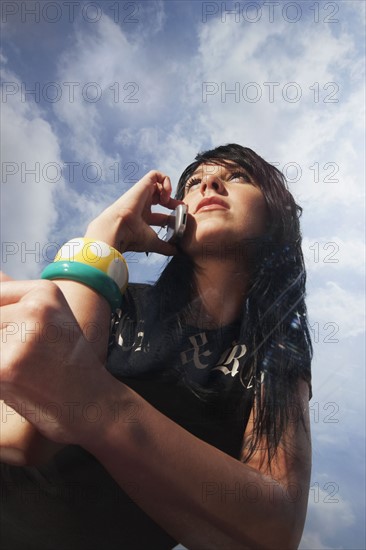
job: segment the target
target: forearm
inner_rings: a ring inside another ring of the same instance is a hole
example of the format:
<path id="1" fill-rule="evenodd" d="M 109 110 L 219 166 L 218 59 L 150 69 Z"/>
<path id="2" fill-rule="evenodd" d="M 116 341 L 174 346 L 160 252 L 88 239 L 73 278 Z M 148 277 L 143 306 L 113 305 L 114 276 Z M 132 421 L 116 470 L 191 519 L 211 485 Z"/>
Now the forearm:
<path id="1" fill-rule="evenodd" d="M 156 410 L 131 390 L 121 385 L 120 416 L 115 414 L 108 427 L 98 431 L 98 437 L 84 443 L 88 451 L 94 454 L 122 488 L 128 492 L 130 487 L 135 487 L 131 497 L 139 506 L 170 534 L 189 548 L 208 549 L 278 548 L 282 550 L 297 547 L 303 526 L 295 525 L 308 499 L 303 493 L 295 504 L 286 495 L 286 488 L 272 478 L 238 461 L 195 437 Z M 132 423 L 123 414 L 127 403 L 132 404 L 136 413 Z M 119 409 L 115 404 L 114 413 Z"/>
<path id="2" fill-rule="evenodd" d="M 109 336 L 111 317 L 111 307 L 105 298 L 93 289 L 86 285 L 69 279 L 58 279 L 53 281 L 61 290 L 67 301 L 86 339 L 91 345 L 99 360 L 104 364 L 106 360 L 107 354 Z M 103 242 L 123 253 L 126 249 L 118 240 L 117 236 L 118 232 L 123 226 L 123 221 L 115 216 L 107 215 L 104 213 L 89 224 L 84 237 L 92 240 Z M 73 327 L 70 327 L 70 335 L 74 334 Z"/>
<path id="3" fill-rule="evenodd" d="M 96 355 L 103 364 L 106 360 L 109 336 L 111 316 L 111 310 L 109 305 L 105 298 L 87 286 L 80 283 L 69 280 L 55 280 L 54 282 L 60 289 L 64 295 L 86 339 L 91 345 Z M 74 327 L 64 327 L 69 330 L 70 338 L 73 338 L 77 333 Z"/>

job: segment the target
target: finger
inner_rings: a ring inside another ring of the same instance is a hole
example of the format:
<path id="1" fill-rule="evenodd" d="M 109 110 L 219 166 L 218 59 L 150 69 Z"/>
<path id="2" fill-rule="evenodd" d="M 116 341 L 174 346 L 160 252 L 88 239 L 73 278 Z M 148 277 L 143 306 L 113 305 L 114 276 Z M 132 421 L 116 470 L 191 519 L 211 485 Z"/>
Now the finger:
<path id="1" fill-rule="evenodd" d="M 4 305 L 1 306 L 1 313 L 0 330 L 3 331 L 4 329 L 8 337 L 9 337 L 18 333 L 20 329 L 21 322 L 23 322 L 22 311 L 17 302 L 12 304 Z M 1 344 L 6 343 L 6 336 L 2 335 Z"/>
<path id="2" fill-rule="evenodd" d="M 181 204 L 185 204 L 184 201 L 178 200 L 171 197 L 170 197 L 169 201 L 165 204 L 163 205 L 166 207 L 172 209 L 170 210 L 174 210 L 177 206 Z"/>
<path id="3" fill-rule="evenodd" d="M 53 282 L 42 280 L 25 280 L 23 281 L 6 281 L 1 284 L 0 305 L 3 306 L 16 303 L 23 299 L 26 295 L 32 291 L 38 291 L 40 299 L 44 301 L 47 290 L 53 289 L 57 289 Z M 50 299 L 50 292 L 47 293 L 47 298 Z"/>
<path id="4" fill-rule="evenodd" d="M 149 215 L 148 224 L 152 226 L 155 226 L 164 227 L 167 225 L 170 214 L 167 214 L 155 212 Z"/>
<path id="5" fill-rule="evenodd" d="M 4 281 L 1 285 L 0 305 L 3 306 L 5 305 L 19 302 L 20 299 L 24 297 L 24 295 L 35 288 L 37 284 L 37 281 Z"/>
<path id="6" fill-rule="evenodd" d="M 146 187 L 146 186 L 150 188 L 152 185 L 157 184 L 163 184 L 164 181 L 167 176 L 163 173 L 159 171 L 155 170 L 152 170 L 146 174 L 136 185 L 136 186 L 140 185 Z"/>
<path id="7" fill-rule="evenodd" d="M 147 252 L 153 252 L 167 256 L 172 256 L 176 255 L 178 251 L 176 247 L 173 245 L 161 239 L 160 239 L 156 236 L 157 237 L 148 244 L 150 244 L 147 248 Z"/>
<path id="8" fill-rule="evenodd" d="M 151 201 L 154 194 L 160 195 L 156 191 L 156 184 L 158 183 L 162 184 L 166 175 L 161 172 L 156 170 L 152 170 L 146 174 L 136 183 L 127 191 L 120 196 L 110 207 L 117 210 L 120 208 L 125 206 L 126 197 L 135 198 L 132 200 L 136 200 L 136 204 L 143 202 L 149 197 Z"/>
<path id="9" fill-rule="evenodd" d="M 1 313 L 0 330 L 1 334 L 0 351 L 3 360 L 5 358 L 4 350 L 9 342 L 16 339 L 18 346 L 26 345 L 32 342 L 39 344 L 44 343 L 54 345 L 57 339 L 62 337 L 63 334 L 67 333 L 68 342 L 72 343 L 75 339 L 79 337 L 79 326 L 76 321 L 73 323 L 69 320 L 63 324 L 56 325 L 54 321 L 50 321 L 51 318 L 39 317 L 30 317 L 24 314 L 24 306 L 18 303 L 6 305 L 1 307 Z"/>
<path id="10" fill-rule="evenodd" d="M 153 186 L 153 191 L 151 199 L 151 204 L 154 205 L 159 204 L 163 204 L 167 201 L 169 197 L 164 196 L 164 191 L 163 184 L 158 182 L 155 182 Z"/>
<path id="11" fill-rule="evenodd" d="M 163 226 L 167 224 L 168 218 L 171 213 L 166 214 L 159 212 L 152 212 L 148 209 L 146 212 L 146 220 L 149 225 Z M 176 207 L 181 204 L 186 204 L 180 200 L 174 199 L 170 197 L 167 203 L 163 205 L 160 203 L 161 206 L 163 206 L 171 211 L 175 210 Z"/>
<path id="12" fill-rule="evenodd" d="M 156 187 L 152 195 L 151 200 L 151 205 L 156 205 L 160 203 L 161 199 L 161 195 L 158 189 Z"/>
<path id="13" fill-rule="evenodd" d="M 164 179 L 162 186 L 162 190 L 160 198 L 161 205 L 165 205 L 169 202 L 172 191 L 171 181 L 169 177 L 167 175 Z"/>
<path id="14" fill-rule="evenodd" d="M 24 317 L 24 307 L 18 304 L 11 304 L 1 307 L 0 338 L 1 336 L 0 347 L 0 352 L 2 359 L 1 363 L 3 368 L 1 372 L 1 382 L 4 381 L 4 370 L 10 359 L 15 351 L 17 362 L 31 343 L 41 344 L 42 338 L 47 340 L 47 325 L 41 325 L 38 321 L 29 319 Z M 16 348 L 10 347 L 14 343 L 16 344 Z"/>
<path id="15" fill-rule="evenodd" d="M 166 256 L 171 256 L 176 255 L 178 251 L 175 245 L 171 243 L 167 242 L 159 237 L 157 233 L 150 227 L 146 234 L 144 247 L 144 251 L 148 253 L 153 252 L 165 255 Z"/>
<path id="16" fill-rule="evenodd" d="M 15 280 L 14 279 L 6 274 L 4 272 L 0 271 L 0 282 L 11 281 Z"/>
<path id="17" fill-rule="evenodd" d="M 153 198 L 152 204 L 154 205 L 159 204 L 162 206 L 171 210 L 174 210 L 177 206 L 181 204 L 185 204 L 184 201 L 178 200 L 173 198 L 169 196 L 163 199 L 163 194 L 158 195 L 157 192 Z"/>

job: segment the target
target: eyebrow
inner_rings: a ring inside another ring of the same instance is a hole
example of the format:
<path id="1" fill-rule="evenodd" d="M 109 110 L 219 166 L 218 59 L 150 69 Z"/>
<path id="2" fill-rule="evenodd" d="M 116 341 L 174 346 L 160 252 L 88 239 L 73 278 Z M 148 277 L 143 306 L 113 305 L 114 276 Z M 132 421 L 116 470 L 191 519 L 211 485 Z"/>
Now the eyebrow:
<path id="1" fill-rule="evenodd" d="M 214 164 L 219 168 L 223 168 L 231 172 L 235 170 L 246 172 L 251 178 L 252 176 L 249 170 L 236 163 L 232 163 L 234 164 Z M 187 178 L 186 182 L 187 182 L 193 177 L 203 172 L 203 166 L 205 166 L 204 162 L 202 164 L 198 166 L 194 172 Z"/>

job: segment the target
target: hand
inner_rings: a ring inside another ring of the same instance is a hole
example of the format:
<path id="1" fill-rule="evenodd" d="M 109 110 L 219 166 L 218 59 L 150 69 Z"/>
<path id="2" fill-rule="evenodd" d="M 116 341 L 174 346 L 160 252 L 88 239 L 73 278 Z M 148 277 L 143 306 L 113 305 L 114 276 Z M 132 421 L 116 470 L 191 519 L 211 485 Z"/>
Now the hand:
<path id="1" fill-rule="evenodd" d="M 89 415 L 96 410 L 106 412 L 108 408 L 105 396 L 112 400 L 114 379 L 104 368 L 94 353 L 91 345 L 84 336 L 61 291 L 52 281 L 14 281 L 2 283 L 1 302 L 1 398 L 21 415 L 26 418 L 46 437 L 60 443 L 80 443 L 84 438 L 93 437 L 95 427 Z"/>
<path id="2" fill-rule="evenodd" d="M 155 252 L 169 256 L 177 253 L 176 247 L 158 238 L 156 233 L 150 225 L 161 226 L 166 225 L 168 216 L 171 210 L 183 202 L 171 198 L 172 187 L 169 177 L 158 171 L 150 171 L 128 191 L 90 223 L 85 237 L 102 240 L 121 251 Z M 169 209 L 167 214 L 151 212 L 151 206 L 159 204 Z"/>

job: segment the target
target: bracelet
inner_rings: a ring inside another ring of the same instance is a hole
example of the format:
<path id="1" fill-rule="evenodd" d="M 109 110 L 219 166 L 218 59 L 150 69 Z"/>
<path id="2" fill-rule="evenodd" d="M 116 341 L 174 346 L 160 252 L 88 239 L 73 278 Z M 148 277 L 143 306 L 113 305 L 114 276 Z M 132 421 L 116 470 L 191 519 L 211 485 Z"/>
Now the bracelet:
<path id="1" fill-rule="evenodd" d="M 53 264 L 49 264 L 43 271 L 41 275 L 42 279 L 67 279 L 76 281 L 91 287 L 107 299 L 114 313 L 116 309 L 120 308 L 122 295 L 126 289 L 128 284 L 128 268 L 125 260 L 122 255 L 115 249 L 102 241 L 86 238 L 75 238 L 63 245 L 56 255 L 55 259 Z"/>
<path id="2" fill-rule="evenodd" d="M 76 238 L 69 241 L 63 245 L 56 255 L 54 262 L 62 261 L 75 262 L 91 266 L 101 271 L 114 280 L 123 295 L 128 283 L 128 271 L 127 264 L 122 255 L 116 249 L 101 241 L 88 238 Z"/>
<path id="3" fill-rule="evenodd" d="M 114 280 L 97 268 L 75 261 L 70 262 L 64 261 L 57 261 L 45 267 L 40 278 L 49 280 L 62 279 L 72 280 L 81 283 L 90 287 L 99 293 L 107 300 L 111 307 L 113 314 L 121 305 L 122 295 L 120 289 Z"/>

